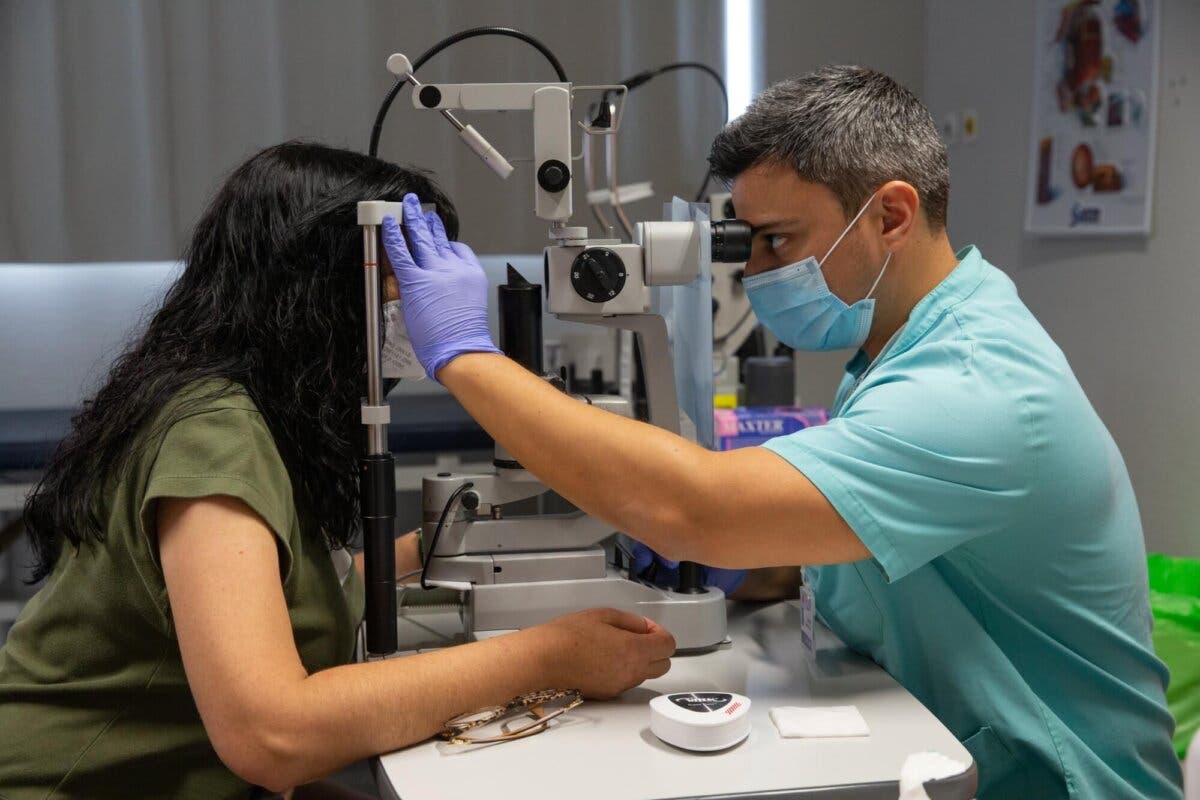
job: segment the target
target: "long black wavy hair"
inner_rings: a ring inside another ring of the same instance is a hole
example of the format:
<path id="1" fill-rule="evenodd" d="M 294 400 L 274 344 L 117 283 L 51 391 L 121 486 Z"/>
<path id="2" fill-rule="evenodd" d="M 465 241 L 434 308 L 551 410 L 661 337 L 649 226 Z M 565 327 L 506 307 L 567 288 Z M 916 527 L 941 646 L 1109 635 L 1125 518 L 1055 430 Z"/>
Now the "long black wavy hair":
<path id="1" fill-rule="evenodd" d="M 73 420 L 71 433 L 59 446 L 23 512 L 35 556 L 33 582 L 50 574 L 66 540 L 77 549 L 84 540 L 105 538 L 101 504 L 105 489 L 129 463 L 140 434 L 151 424 L 168 426 L 174 419 L 155 421 L 164 407 L 183 387 L 208 378 L 216 386 L 242 386 L 262 413 L 287 468 L 301 519 L 333 548 L 347 545 L 359 532 L 356 460 L 364 446 L 358 406 L 365 393 L 362 234 L 355 221 L 358 200 L 400 200 L 408 191 L 435 205 L 452 239 L 457 235 L 458 217 L 452 204 L 425 173 L 353 152 L 312 143 L 289 142 L 260 151 L 232 173 L 199 220 L 184 254 L 185 269 L 149 322 L 144 334 L 115 362 L 105 384 Z"/>

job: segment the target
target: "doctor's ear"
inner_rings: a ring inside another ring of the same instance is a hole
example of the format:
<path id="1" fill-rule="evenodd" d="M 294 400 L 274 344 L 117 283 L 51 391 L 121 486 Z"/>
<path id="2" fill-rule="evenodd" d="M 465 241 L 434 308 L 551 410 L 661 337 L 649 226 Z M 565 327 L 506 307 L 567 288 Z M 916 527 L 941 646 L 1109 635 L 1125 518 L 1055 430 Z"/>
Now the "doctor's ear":
<path id="1" fill-rule="evenodd" d="M 877 192 L 878 200 L 882 213 L 882 228 L 881 233 L 889 249 L 893 252 L 905 243 L 914 232 L 914 226 L 921 212 L 920 199 L 917 190 L 907 182 L 895 180 L 884 184 Z"/>

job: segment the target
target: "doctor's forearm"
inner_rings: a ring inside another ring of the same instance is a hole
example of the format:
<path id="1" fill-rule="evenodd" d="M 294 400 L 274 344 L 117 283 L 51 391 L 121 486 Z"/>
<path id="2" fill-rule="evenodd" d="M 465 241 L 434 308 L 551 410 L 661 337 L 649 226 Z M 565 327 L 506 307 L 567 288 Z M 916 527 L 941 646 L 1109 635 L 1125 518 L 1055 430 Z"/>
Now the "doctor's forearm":
<path id="1" fill-rule="evenodd" d="M 694 558 L 701 534 L 688 520 L 689 512 L 697 507 L 692 477 L 703 472 L 703 462 L 714 454 L 674 434 L 591 407 L 565 395 L 509 359 L 495 354 L 473 353 L 458 357 L 440 370 L 438 377 L 470 414 L 527 469 L 574 504 L 669 557 Z"/>
<path id="2" fill-rule="evenodd" d="M 870 554 L 823 494 L 796 468 L 771 451 L 758 447 L 715 453 L 655 426 L 623 418 L 572 399 L 506 357 L 489 353 L 469 353 L 456 358 L 440 370 L 437 376 L 475 419 L 529 471 L 580 508 L 670 558 L 732 568 L 838 563 L 866 558 Z"/>

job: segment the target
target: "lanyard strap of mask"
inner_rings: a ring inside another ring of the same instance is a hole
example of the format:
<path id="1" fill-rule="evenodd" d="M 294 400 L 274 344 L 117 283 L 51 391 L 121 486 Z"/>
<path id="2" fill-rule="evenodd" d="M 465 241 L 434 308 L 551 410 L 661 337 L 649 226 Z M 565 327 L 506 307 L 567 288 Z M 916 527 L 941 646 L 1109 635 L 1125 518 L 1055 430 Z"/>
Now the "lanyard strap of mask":
<path id="1" fill-rule="evenodd" d="M 873 295 L 883 276 L 886 270 L 892 256 L 891 251 L 886 256 L 884 264 L 878 276 L 864 299 L 870 299 Z"/>
<path id="2" fill-rule="evenodd" d="M 846 236 L 851 231 L 870 205 L 877 193 L 875 191 L 867 200 L 843 231 L 827 251 L 818 264 L 822 268 L 827 259 Z M 878 276 L 864 299 L 870 299 L 874 293 L 886 270 L 892 256 L 892 252 L 889 252 Z"/>

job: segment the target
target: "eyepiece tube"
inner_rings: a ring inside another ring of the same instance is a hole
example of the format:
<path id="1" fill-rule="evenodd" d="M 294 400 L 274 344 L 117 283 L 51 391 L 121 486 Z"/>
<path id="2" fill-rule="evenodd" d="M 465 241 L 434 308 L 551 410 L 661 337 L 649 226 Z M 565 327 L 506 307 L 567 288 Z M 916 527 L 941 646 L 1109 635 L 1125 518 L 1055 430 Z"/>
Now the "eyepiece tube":
<path id="1" fill-rule="evenodd" d="M 748 260 L 751 253 L 752 229 L 750 225 L 742 220 L 733 219 L 719 221 L 711 223 L 711 261 L 718 263 L 740 263 Z"/>

